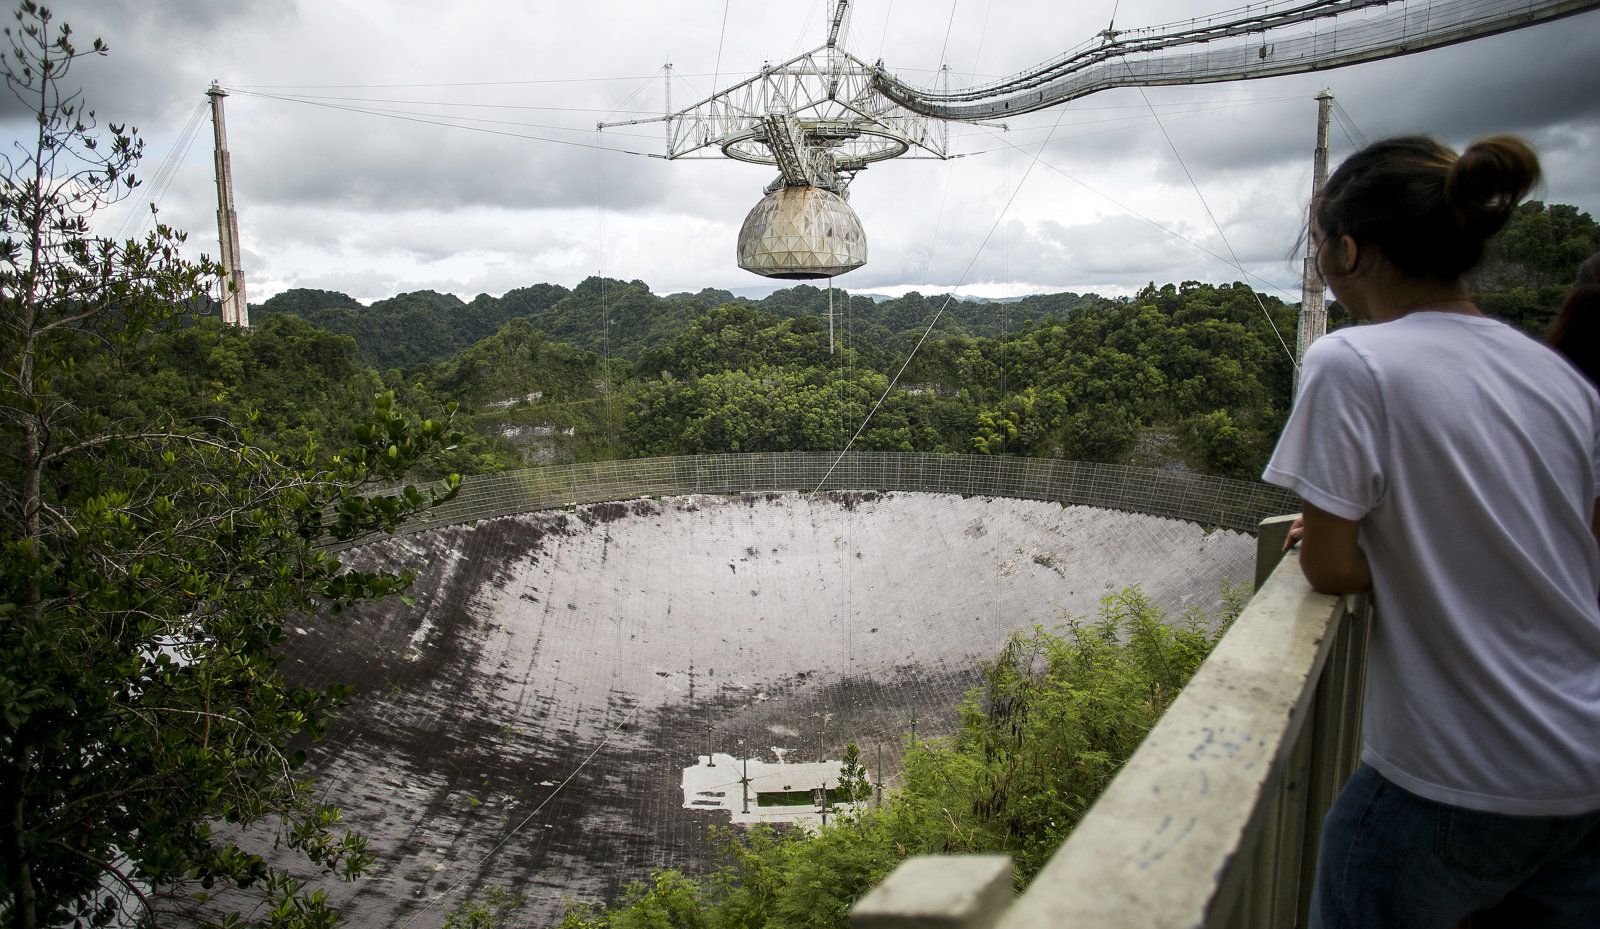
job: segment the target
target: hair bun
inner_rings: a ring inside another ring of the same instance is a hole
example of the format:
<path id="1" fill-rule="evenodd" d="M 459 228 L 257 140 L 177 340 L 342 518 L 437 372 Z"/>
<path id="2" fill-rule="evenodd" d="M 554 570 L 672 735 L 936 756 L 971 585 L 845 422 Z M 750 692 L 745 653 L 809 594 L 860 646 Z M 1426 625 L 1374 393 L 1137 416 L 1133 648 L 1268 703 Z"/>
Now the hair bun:
<path id="1" fill-rule="evenodd" d="M 1518 203 L 1530 192 L 1541 176 L 1538 158 L 1533 148 L 1519 136 L 1501 134 L 1474 141 L 1450 167 L 1445 179 L 1445 197 L 1467 231 L 1484 238 L 1491 236 L 1503 226 Z"/>

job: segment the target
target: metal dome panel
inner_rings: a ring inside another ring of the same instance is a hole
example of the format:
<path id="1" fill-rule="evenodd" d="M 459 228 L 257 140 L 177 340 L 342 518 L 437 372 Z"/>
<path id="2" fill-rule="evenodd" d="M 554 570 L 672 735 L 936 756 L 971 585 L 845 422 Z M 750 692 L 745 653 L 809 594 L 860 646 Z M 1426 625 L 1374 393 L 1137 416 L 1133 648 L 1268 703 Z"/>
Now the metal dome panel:
<path id="1" fill-rule="evenodd" d="M 867 260 L 867 240 L 857 216 L 845 200 L 833 192 L 817 187 L 783 187 L 766 196 L 748 213 L 738 237 L 737 256 L 739 267 L 763 276 L 782 279 L 811 279 L 831 277 L 862 266 Z"/>

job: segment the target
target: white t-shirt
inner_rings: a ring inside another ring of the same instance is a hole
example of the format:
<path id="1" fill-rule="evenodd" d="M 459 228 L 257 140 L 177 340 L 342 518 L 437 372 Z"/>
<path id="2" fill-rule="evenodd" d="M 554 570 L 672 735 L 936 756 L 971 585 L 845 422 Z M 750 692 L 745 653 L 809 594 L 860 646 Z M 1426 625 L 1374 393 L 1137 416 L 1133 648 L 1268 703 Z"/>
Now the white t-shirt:
<path id="1" fill-rule="evenodd" d="M 1359 541 L 1370 565 L 1378 609 L 1369 650 L 1362 760 L 1413 794 L 1456 806 L 1513 815 L 1570 815 L 1600 809 L 1600 556 L 1591 528 L 1600 472 L 1600 396 L 1557 355 L 1505 324 L 1486 318 L 1423 310 L 1387 323 L 1339 330 L 1316 341 L 1305 356 L 1300 393 L 1263 479 L 1294 491 L 1317 508 L 1360 523 Z"/>

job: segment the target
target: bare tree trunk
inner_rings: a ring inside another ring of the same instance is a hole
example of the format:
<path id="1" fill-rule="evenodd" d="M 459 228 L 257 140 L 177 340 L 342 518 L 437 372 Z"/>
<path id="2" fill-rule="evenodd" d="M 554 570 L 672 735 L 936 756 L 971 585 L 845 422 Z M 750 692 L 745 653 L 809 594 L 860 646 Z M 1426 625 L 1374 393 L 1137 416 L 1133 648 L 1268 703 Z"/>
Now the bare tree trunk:
<path id="1" fill-rule="evenodd" d="M 22 778 L 29 765 L 30 750 L 24 746 L 13 763 L 10 796 L 6 798 L 8 820 L 5 832 L 8 839 L 5 857 L 14 862 L 15 889 L 12 910 L 12 926 L 16 929 L 37 929 L 37 901 L 30 868 L 23 844 L 26 823 Z"/>
<path id="2" fill-rule="evenodd" d="M 38 288 L 43 263 L 46 259 L 47 214 L 45 192 L 50 175 L 45 161 L 47 146 L 45 125 L 41 118 L 34 155 L 34 176 L 29 228 L 30 254 L 23 285 L 17 294 L 20 340 L 17 378 L 21 428 L 24 438 L 21 498 L 22 534 L 28 545 L 28 577 L 25 585 L 22 621 L 40 629 L 45 609 L 41 571 L 43 540 L 42 474 L 45 442 L 43 416 L 34 409 L 38 314 Z M 23 732 L 17 732 L 8 783 L 11 795 L 5 798 L 6 844 L 5 857 L 11 860 L 15 884 L 11 921 L 14 929 L 38 929 L 37 894 L 24 839 L 27 827 L 25 781 L 32 764 L 32 751 Z M 38 113 L 47 112 L 49 80 L 41 80 Z M 48 76 L 50 61 L 47 51 L 41 63 Z"/>

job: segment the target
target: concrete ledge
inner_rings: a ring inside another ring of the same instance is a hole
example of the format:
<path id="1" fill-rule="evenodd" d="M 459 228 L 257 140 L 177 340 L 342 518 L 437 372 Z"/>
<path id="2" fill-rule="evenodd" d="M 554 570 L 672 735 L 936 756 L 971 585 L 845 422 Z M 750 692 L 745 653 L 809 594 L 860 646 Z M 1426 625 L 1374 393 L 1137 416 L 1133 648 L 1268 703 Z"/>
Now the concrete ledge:
<path id="1" fill-rule="evenodd" d="M 856 929 L 988 929 L 1014 900 L 1011 858 L 1003 855 L 936 855 L 910 858 L 856 904 L 851 913 L 851 925 Z"/>

